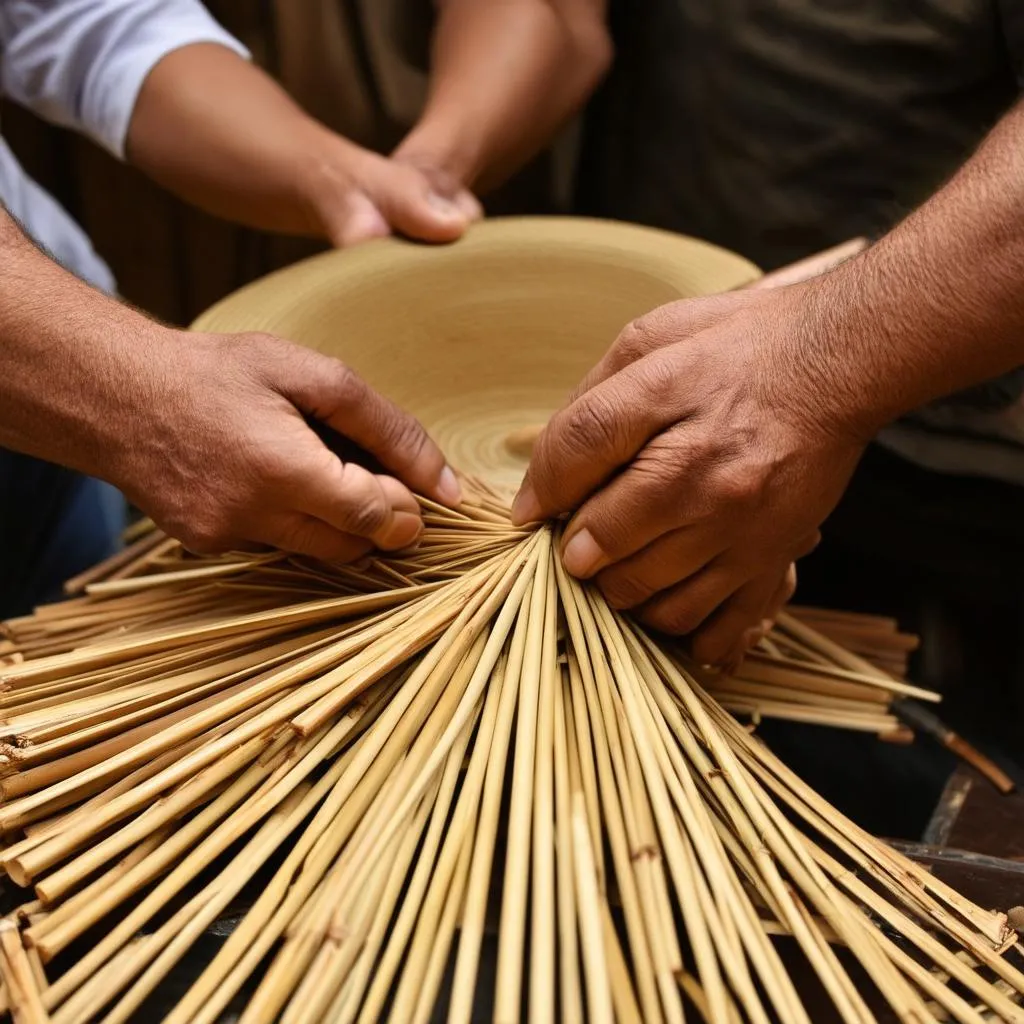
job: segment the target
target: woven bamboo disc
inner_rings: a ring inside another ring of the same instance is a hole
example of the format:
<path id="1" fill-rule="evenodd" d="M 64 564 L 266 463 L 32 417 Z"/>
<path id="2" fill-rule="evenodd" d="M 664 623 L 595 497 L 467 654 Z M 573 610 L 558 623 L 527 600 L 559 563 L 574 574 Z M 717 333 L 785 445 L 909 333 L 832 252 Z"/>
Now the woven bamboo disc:
<path id="1" fill-rule="evenodd" d="M 458 245 L 431 247 L 389 239 L 308 259 L 243 288 L 206 312 L 194 326 L 207 331 L 266 330 L 345 360 L 379 390 L 420 418 L 457 468 L 503 486 L 517 486 L 526 466 L 531 433 L 546 421 L 631 319 L 672 300 L 732 289 L 759 277 L 758 269 L 743 258 L 702 241 L 657 230 L 613 222 L 571 218 L 504 218 L 481 223 Z"/>

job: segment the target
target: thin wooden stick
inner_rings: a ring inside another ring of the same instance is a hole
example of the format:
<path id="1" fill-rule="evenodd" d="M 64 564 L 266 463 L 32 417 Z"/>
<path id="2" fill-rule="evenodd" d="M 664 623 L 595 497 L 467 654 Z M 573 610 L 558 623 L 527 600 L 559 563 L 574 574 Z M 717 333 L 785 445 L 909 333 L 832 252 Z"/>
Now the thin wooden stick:
<path id="1" fill-rule="evenodd" d="M 602 920 L 599 911 L 600 901 L 584 806 L 580 794 L 575 794 L 572 808 L 576 894 L 576 903 L 579 909 L 580 937 L 586 983 L 588 1018 L 594 1024 L 612 1024 L 614 1018 L 606 957 L 604 948 Z"/>
<path id="2" fill-rule="evenodd" d="M 566 705 L 571 699 L 568 694 L 568 678 L 560 674 L 555 687 L 554 700 L 554 746 L 555 836 L 557 883 L 557 913 L 559 948 L 560 1009 L 562 1021 L 583 1021 L 583 1006 L 579 967 L 579 955 L 575 890 L 575 859 L 572 835 L 572 800 L 575 792 L 583 799 L 580 771 L 575 748 L 570 746 L 569 731 L 572 727 L 567 721 Z"/>
<path id="3" fill-rule="evenodd" d="M 50 1019 L 42 1002 L 38 980 L 23 946 L 17 924 L 7 918 L 0 921 L 0 971 L 12 1016 L 15 1024 L 46 1024 Z"/>
<path id="4" fill-rule="evenodd" d="M 500 890 L 494 1020 L 682 1022 L 684 1001 L 707 1021 L 809 1024 L 808 1012 L 770 937 L 791 935 L 844 1023 L 870 1024 L 872 1013 L 833 947 L 845 945 L 901 1021 L 945 1018 L 976 1024 L 991 1015 L 1024 1024 L 1024 972 L 1008 917 L 977 906 L 848 822 L 776 759 L 724 709 L 875 730 L 892 728 L 892 697 L 922 691 L 899 679 L 913 641 L 890 620 L 812 610 L 786 617 L 735 677 L 709 675 L 608 607 L 596 589 L 568 578 L 557 554 L 557 528 L 512 529 L 500 493 L 466 480 L 467 501 L 458 513 L 424 501 L 426 529 L 417 549 L 379 556 L 356 568 L 278 554 L 195 558 L 151 529 L 135 552 L 74 582 L 80 596 L 8 622 L 0 651 L 0 826 L 5 834 L 0 867 L 37 890 L 0 928 L 0 977 L 16 1020 L 124 1023 L 275 851 L 276 869 L 231 936 L 167 1017 L 169 1024 L 212 1024 L 271 955 L 242 1016 L 243 1024 L 429 1020 L 458 931 L 448 1019 L 466 1024 L 473 1015 L 491 892 Z M 496 877 L 503 791 L 512 776 L 503 878 Z"/>

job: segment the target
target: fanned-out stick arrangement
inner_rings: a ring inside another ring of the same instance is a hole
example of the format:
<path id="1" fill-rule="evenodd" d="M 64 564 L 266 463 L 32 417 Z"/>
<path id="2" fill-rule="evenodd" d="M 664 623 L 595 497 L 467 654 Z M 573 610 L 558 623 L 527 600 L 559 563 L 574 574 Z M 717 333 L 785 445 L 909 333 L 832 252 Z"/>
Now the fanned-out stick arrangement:
<path id="1" fill-rule="evenodd" d="M 79 595 L 9 624 L 2 660 L 1 865 L 11 880 L 35 893 L 0 922 L 0 977 L 16 1022 L 154 1020 L 152 994 L 216 920 L 243 907 L 241 920 L 163 1019 L 174 1024 L 217 1021 L 232 1001 L 244 1001 L 243 1024 L 446 1020 L 516 1022 L 799 1022 L 812 1020 L 788 967 L 796 956 L 845 1022 L 873 1021 L 872 999 L 887 1003 L 902 1021 L 1024 1021 L 1021 947 L 1004 914 L 978 907 L 844 818 L 789 771 L 702 687 L 684 661 L 561 570 L 553 529 L 514 530 L 500 499 L 482 486 L 458 513 L 424 502 L 427 528 L 418 549 L 356 568 L 324 566 L 277 554 L 192 559 L 154 531 L 71 588 Z M 755 663 L 833 684 L 892 692 L 881 678 L 829 659 L 830 641 L 799 620 L 786 620 Z"/>
<path id="2" fill-rule="evenodd" d="M 933 702 L 939 700 L 939 694 L 904 682 L 907 656 L 917 644 L 917 638 L 898 631 L 895 620 L 878 616 L 809 608 L 792 608 L 780 616 L 776 627 L 746 658 L 731 677 L 698 672 L 700 682 L 728 710 L 751 719 L 778 718 L 877 733 L 882 738 L 906 740 L 914 738 L 890 710 L 894 697 L 908 697 Z"/>

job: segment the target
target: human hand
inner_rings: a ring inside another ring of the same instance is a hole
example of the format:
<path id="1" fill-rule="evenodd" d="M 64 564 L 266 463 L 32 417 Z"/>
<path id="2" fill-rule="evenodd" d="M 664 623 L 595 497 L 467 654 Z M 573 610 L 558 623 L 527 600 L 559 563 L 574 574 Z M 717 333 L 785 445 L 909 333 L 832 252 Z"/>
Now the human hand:
<path id="1" fill-rule="evenodd" d="M 461 490 L 452 471 L 418 422 L 377 393 L 341 362 L 266 334 L 222 335 L 170 331 L 154 326 L 153 344 L 140 344 L 132 397 L 126 398 L 120 445 L 110 447 L 100 474 L 111 480 L 159 526 L 197 553 L 212 553 L 256 544 L 273 546 L 330 561 L 352 560 L 375 548 L 398 549 L 415 542 L 422 528 L 419 506 L 409 488 L 448 504 L 458 503 Z M 373 455 L 393 475 L 375 474 L 352 462 L 344 463 L 320 441 L 302 414 L 328 425 Z"/>
<path id="2" fill-rule="evenodd" d="M 838 501 L 872 430 L 857 418 L 840 361 L 807 342 L 804 312 L 810 285 L 746 291 L 665 305 L 631 324 L 537 440 L 527 475 L 513 510 L 514 522 L 525 522 L 576 510 L 565 532 L 562 553 L 567 572 L 596 580 L 613 607 L 636 610 L 641 620 L 663 631 L 693 635 L 694 656 L 702 663 L 732 662 L 786 593 L 789 565 L 816 545 L 819 526 Z"/>
<path id="3" fill-rule="evenodd" d="M 419 154 L 398 152 L 390 159 L 339 139 L 333 159 L 310 168 L 307 190 L 319 230 L 338 248 L 396 233 L 421 241 L 441 243 L 457 240 L 470 224 L 482 216 L 482 208 L 474 196 L 451 174 Z"/>
<path id="4" fill-rule="evenodd" d="M 460 168 L 418 147 L 413 138 L 408 138 L 391 155 L 392 162 L 404 167 L 412 168 L 426 179 L 435 195 L 453 204 L 460 214 L 470 222 L 480 220 L 484 215 L 483 207 L 471 188 L 471 178 L 466 168 Z"/>
<path id="5" fill-rule="evenodd" d="M 207 211 L 260 229 L 327 238 L 336 247 L 394 233 L 429 242 L 449 242 L 459 238 L 476 214 L 460 189 L 408 163 L 396 162 L 353 143 L 306 115 L 269 75 L 220 44 L 200 43 L 178 48 L 157 63 L 146 78 L 133 109 L 125 143 L 128 159 L 159 183 Z"/>

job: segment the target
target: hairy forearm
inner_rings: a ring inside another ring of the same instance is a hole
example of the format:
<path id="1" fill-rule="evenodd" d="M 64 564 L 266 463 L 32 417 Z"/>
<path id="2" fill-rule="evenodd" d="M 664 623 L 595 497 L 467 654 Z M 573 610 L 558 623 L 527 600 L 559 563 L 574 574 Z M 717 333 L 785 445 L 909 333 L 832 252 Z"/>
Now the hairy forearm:
<path id="1" fill-rule="evenodd" d="M 80 282 L 37 249 L 0 207 L 0 445 L 97 475 L 106 475 L 124 444 L 121 416 L 128 398 L 138 399 L 134 365 L 143 354 L 150 335 L 171 334 L 138 313 Z"/>
<path id="2" fill-rule="evenodd" d="M 267 74 L 226 48 L 211 44 L 194 44 L 172 52 L 156 65 L 141 88 L 129 128 L 126 151 L 129 161 L 182 198 L 214 214 L 259 228 L 297 234 L 319 235 L 324 231 L 309 198 L 324 185 L 350 144 L 307 116 Z"/>
<path id="3" fill-rule="evenodd" d="M 579 109 L 605 70 L 610 57 L 610 44 L 602 22 L 603 2 L 595 0 L 443 0 L 433 41 L 430 94 L 422 119 L 398 151 L 428 158 L 463 183 L 484 189 L 499 183 L 550 140 L 559 127 Z"/>
<path id="4" fill-rule="evenodd" d="M 866 433 L 929 401 L 996 376 L 1024 363 L 1024 106 L 1020 104 L 1000 122 L 974 156 L 946 186 L 871 249 L 820 280 L 820 286 L 808 288 L 806 352 L 810 369 L 820 375 L 823 392 L 836 391 L 845 416 Z"/>

